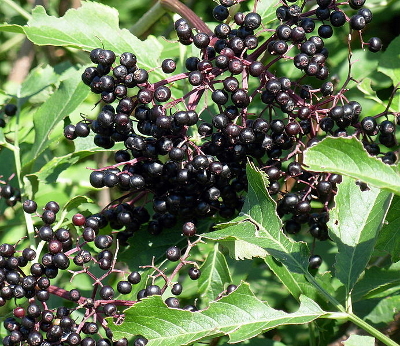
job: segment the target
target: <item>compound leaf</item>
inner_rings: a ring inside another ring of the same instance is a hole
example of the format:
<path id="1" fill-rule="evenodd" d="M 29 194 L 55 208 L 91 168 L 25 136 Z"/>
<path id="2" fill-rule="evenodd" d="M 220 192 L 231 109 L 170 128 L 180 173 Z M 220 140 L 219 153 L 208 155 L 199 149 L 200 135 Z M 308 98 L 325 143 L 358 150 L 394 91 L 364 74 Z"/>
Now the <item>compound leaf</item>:
<path id="1" fill-rule="evenodd" d="M 160 296 L 155 296 L 144 299 L 125 311 L 125 320 L 121 325 L 109 324 L 116 338 L 129 337 L 136 335 L 142 335 L 149 340 L 147 346 L 182 345 L 188 345 L 203 338 L 224 335 L 228 335 L 231 343 L 236 343 L 253 337 L 265 331 L 281 325 L 307 323 L 323 315 L 324 311 L 312 300 L 304 296 L 300 298 L 301 303 L 299 309 L 293 313 L 286 313 L 272 308 L 254 296 L 247 283 L 242 283 L 234 292 L 220 299 L 211 303 L 207 309 L 193 313 L 188 311 L 168 308 Z"/>
<path id="2" fill-rule="evenodd" d="M 338 252 L 335 265 L 337 278 L 346 286 L 347 292 L 351 291 L 361 274 L 364 270 L 373 252 L 378 234 L 381 228 L 393 195 L 386 191 L 371 186 L 368 190 L 363 190 L 356 184 L 354 180 L 348 177 L 343 177 L 343 181 L 338 187 L 338 191 L 335 197 L 335 206 L 330 212 L 330 219 L 328 223 L 331 238 L 334 240 L 338 247 Z"/>
<path id="3" fill-rule="evenodd" d="M 343 174 L 375 186 L 395 193 L 400 195 L 400 166 L 387 165 L 375 157 L 371 157 L 363 147 L 361 142 L 355 138 L 339 138 L 327 137 L 319 143 L 305 151 L 304 156 L 304 164 L 308 166 L 310 170 L 320 172 L 327 172 Z"/>

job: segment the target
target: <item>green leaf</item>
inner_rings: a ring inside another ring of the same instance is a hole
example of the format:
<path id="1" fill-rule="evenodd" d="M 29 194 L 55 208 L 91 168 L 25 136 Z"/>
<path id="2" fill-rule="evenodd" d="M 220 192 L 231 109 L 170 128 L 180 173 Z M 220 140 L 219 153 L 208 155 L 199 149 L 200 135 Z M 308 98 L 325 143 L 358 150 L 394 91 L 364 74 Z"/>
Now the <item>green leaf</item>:
<path id="1" fill-rule="evenodd" d="M 382 225 L 393 195 L 388 192 L 371 186 L 368 190 L 364 191 L 356 184 L 354 180 L 348 177 L 343 177 L 342 183 L 338 186 L 338 190 L 335 199 L 335 206 L 330 212 L 330 218 L 328 224 L 330 235 L 337 245 L 338 249 L 338 253 L 336 256 L 336 277 L 346 286 L 347 292 L 351 291 L 361 274 L 364 270 L 373 252 L 377 237 Z"/>
<path id="2" fill-rule="evenodd" d="M 64 46 L 84 49 L 89 50 L 103 46 L 107 49 L 113 50 L 116 54 L 120 54 L 124 52 L 132 52 L 137 56 L 139 64 L 147 68 L 152 68 L 157 65 L 157 60 L 161 51 L 161 46 L 155 38 L 151 36 L 146 41 L 141 41 L 125 29 L 120 29 L 119 25 L 118 10 L 96 2 L 83 2 L 81 7 L 77 9 L 69 9 L 63 17 L 58 18 L 48 15 L 42 6 L 35 7 L 32 13 L 32 19 L 28 21 L 28 25 L 23 28 L 28 38 L 37 45 L 45 45 Z"/>
<path id="3" fill-rule="evenodd" d="M 49 135 L 57 124 L 79 106 L 88 95 L 90 90 L 81 81 L 80 73 L 75 73 L 61 83 L 59 89 L 39 108 L 38 108 L 33 117 L 35 129 L 35 139 L 30 154 L 25 157 L 24 165 L 34 159 L 43 152 L 47 145 L 49 140 Z"/>
<path id="4" fill-rule="evenodd" d="M 378 104 L 382 105 L 384 111 L 385 108 L 386 109 L 387 104 L 386 104 L 381 100 L 380 100 L 376 94 L 376 93 L 372 88 L 372 79 L 370 78 L 364 78 L 361 82 L 357 84 L 357 88 L 363 93 L 366 99 L 368 99 L 372 100 Z M 396 110 L 392 108 L 394 107 L 390 107 L 390 110 L 394 111 Z"/>
<path id="5" fill-rule="evenodd" d="M 19 25 L 15 24 L 11 24 L 3 23 L 5 24 L 0 24 L 0 31 L 8 32 L 19 33 L 24 33 L 23 27 Z"/>
<path id="6" fill-rule="evenodd" d="M 390 254 L 392 257 L 392 261 L 396 262 L 400 260 L 400 196 L 395 195 L 393 199 L 392 203 L 387 214 L 386 219 L 379 236 L 376 247 L 377 249 Z"/>
<path id="7" fill-rule="evenodd" d="M 213 251 L 209 252 L 207 258 L 200 268 L 202 273 L 198 281 L 199 286 L 198 290 L 202 298 L 208 306 L 209 302 L 216 299 L 223 291 L 226 283 L 231 283 L 232 281 L 227 263 L 224 255 L 219 251 L 218 244 L 215 244 Z"/>
<path id="8" fill-rule="evenodd" d="M 361 142 L 354 138 L 339 138 L 327 137 L 316 145 L 308 149 L 304 153 L 304 164 L 308 166 L 310 170 L 320 172 L 328 172 L 346 175 L 372 185 L 395 193 L 400 195 L 400 165 L 393 166 L 384 164 L 381 160 L 370 156 L 363 147 Z"/>
<path id="9" fill-rule="evenodd" d="M 281 229 L 283 224 L 276 212 L 276 203 L 269 195 L 267 191 L 268 182 L 265 174 L 259 170 L 252 164 L 247 164 L 247 175 L 249 183 L 248 193 L 240 216 L 230 222 L 217 225 L 216 228 L 218 230 L 207 234 L 203 237 L 218 240 L 224 239 L 231 240 L 242 240 L 263 248 L 270 254 L 287 266 L 290 271 L 297 273 L 307 273 L 309 252 L 306 244 L 302 242 L 296 242 L 286 236 Z"/>
<path id="10" fill-rule="evenodd" d="M 76 196 L 66 203 L 62 209 L 62 212 L 66 211 L 67 212 L 68 212 L 80 206 L 81 204 L 86 203 L 93 203 L 93 200 L 86 196 Z"/>
<path id="11" fill-rule="evenodd" d="M 400 295 L 375 299 L 369 299 L 355 303 L 353 307 L 356 314 L 364 320 L 368 321 L 377 327 L 382 328 L 394 320 L 394 315 L 399 314 L 400 299 Z"/>
<path id="12" fill-rule="evenodd" d="M 253 337 L 265 331 L 281 325 L 307 323 L 323 315 L 324 311 L 314 302 L 305 296 L 301 296 L 301 303 L 299 309 L 293 313 L 287 313 L 273 309 L 253 295 L 246 283 L 242 283 L 234 292 L 217 301 L 212 302 L 207 309 L 193 313 L 188 311 L 168 308 L 159 296 L 155 296 L 144 299 L 125 311 L 125 320 L 120 326 L 110 323 L 110 327 L 113 331 L 115 338 L 130 337 L 134 335 L 142 335 L 149 340 L 147 346 L 182 345 L 187 345 L 203 338 L 224 335 L 229 335 L 229 343 L 236 343 Z"/>
<path id="13" fill-rule="evenodd" d="M 29 176 L 33 175 L 37 177 L 39 181 L 49 184 L 56 182 L 60 174 L 73 165 L 81 159 L 90 156 L 97 152 L 114 152 L 119 149 L 123 149 L 123 143 L 117 143 L 114 147 L 110 149 L 106 149 L 96 146 L 93 141 L 94 135 L 92 132 L 88 137 L 82 138 L 78 138 L 74 140 L 75 151 L 71 153 L 64 156 L 58 157 L 54 157 L 43 166 L 39 171 L 29 175 Z"/>
<path id="14" fill-rule="evenodd" d="M 264 0 L 257 3 L 257 13 L 261 16 L 262 20 L 262 23 L 265 25 L 275 20 L 276 18 L 276 13 L 275 15 L 276 9 L 276 0 Z"/>
<path id="15" fill-rule="evenodd" d="M 237 260 L 250 259 L 255 257 L 264 258 L 267 256 L 267 252 L 261 247 L 242 240 L 220 240 L 221 244 L 228 249 L 229 255 Z"/>
<path id="16" fill-rule="evenodd" d="M 18 96 L 20 100 L 21 105 L 28 101 L 32 97 L 46 90 L 52 85 L 56 84 L 60 80 L 60 75 L 56 73 L 52 67 L 47 65 L 48 66 L 38 66 L 31 70 L 27 77 L 21 85 L 19 89 Z"/>
<path id="17" fill-rule="evenodd" d="M 343 342 L 345 346 L 361 346 L 359 345 L 368 346 L 374 346 L 375 344 L 375 340 L 373 337 L 367 336 L 354 335 L 350 335 L 350 336 L 347 340 Z"/>
<path id="18" fill-rule="evenodd" d="M 275 274 L 281 281 L 292 295 L 292 296 L 298 300 L 300 296 L 304 292 L 300 284 L 306 285 L 312 287 L 305 281 L 304 275 L 297 273 L 292 272 L 285 266 L 281 263 L 276 260 L 271 256 L 266 256 L 264 259 L 268 266 Z"/>
<path id="19" fill-rule="evenodd" d="M 385 51 L 382 55 L 378 66 L 378 70 L 386 75 L 392 79 L 394 87 L 400 82 L 400 67 L 398 63 L 400 59 L 400 36 L 393 39 Z"/>
<path id="20" fill-rule="evenodd" d="M 399 274 L 400 270 L 400 262 L 398 262 L 393 264 L 386 268 L 372 267 L 366 270 L 365 274 L 355 286 L 352 295 L 353 301 L 363 301 L 366 299 L 377 297 L 383 294 L 385 297 L 389 294 L 389 290 L 393 289 L 394 291 L 398 291 L 400 288 L 400 278 Z"/>

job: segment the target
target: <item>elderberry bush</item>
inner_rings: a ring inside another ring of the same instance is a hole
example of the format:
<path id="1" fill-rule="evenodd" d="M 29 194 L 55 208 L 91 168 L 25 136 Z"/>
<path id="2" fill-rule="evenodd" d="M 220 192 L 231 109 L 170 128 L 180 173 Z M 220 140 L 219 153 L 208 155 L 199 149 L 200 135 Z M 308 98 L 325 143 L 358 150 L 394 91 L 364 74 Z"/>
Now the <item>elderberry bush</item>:
<path id="1" fill-rule="evenodd" d="M 5 346 L 28 345 L 33 346 L 66 345 L 98 346 L 224 344 L 232 342 L 271 344 L 278 339 L 285 344 L 327 344 L 348 338 L 349 331 L 356 329 L 366 343 L 397 345 L 395 306 L 398 298 L 398 218 L 400 187 L 398 170 L 400 110 L 398 68 L 394 58 L 400 53 L 395 31 L 381 29 L 382 23 L 395 23 L 399 5 L 360 0 L 259 1 L 227 0 L 196 2 L 193 11 L 177 0 L 164 0 L 136 19 L 131 31 L 143 40 L 118 27 L 118 12 L 99 3 L 86 3 L 58 18 L 47 14 L 45 7 L 34 8 L 27 25 L 4 25 L 5 31 L 20 30 L 35 46 L 48 45 L 63 62 L 55 67 L 35 66 L 17 91 L 11 84 L 2 94 L 0 156 L 6 164 L 0 173 L 0 206 L 4 212 L 0 225 L 5 232 L 0 241 L 0 306 L 4 311 L 2 339 Z M 155 33 L 162 32 L 163 38 L 145 37 L 151 21 Z M 388 312 L 382 314 L 377 300 L 384 298 Z M 387 13 L 393 13 L 393 21 L 388 20 Z"/>

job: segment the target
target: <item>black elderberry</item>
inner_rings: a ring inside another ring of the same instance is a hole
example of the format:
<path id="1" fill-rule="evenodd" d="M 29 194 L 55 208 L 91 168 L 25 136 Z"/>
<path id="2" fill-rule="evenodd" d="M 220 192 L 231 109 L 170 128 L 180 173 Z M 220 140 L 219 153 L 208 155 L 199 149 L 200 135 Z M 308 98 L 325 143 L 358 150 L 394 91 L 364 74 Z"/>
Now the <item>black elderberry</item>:
<path id="1" fill-rule="evenodd" d="M 164 86 L 160 86 L 156 88 L 154 92 L 154 99 L 159 102 L 164 102 L 168 101 L 171 96 L 171 91 L 168 87 Z"/>
<path id="2" fill-rule="evenodd" d="M 364 132 L 371 135 L 375 133 L 376 133 L 377 127 L 377 123 L 374 117 L 366 117 L 362 119 L 361 123 L 361 127 Z"/>
<path id="3" fill-rule="evenodd" d="M 360 30 L 364 29 L 366 25 L 366 21 L 364 17 L 362 15 L 358 14 L 354 15 L 350 18 L 349 24 L 352 30 Z"/>
<path id="4" fill-rule="evenodd" d="M 136 66 L 137 60 L 136 56 L 133 54 L 129 52 L 124 52 L 126 53 L 122 53 L 120 57 L 120 64 L 128 68 L 131 68 Z"/>
<path id="5" fill-rule="evenodd" d="M 133 346 L 143 346 L 147 345 L 148 341 L 147 339 L 143 337 L 138 337 L 140 338 L 136 338 L 134 342 Z"/>
<path id="6" fill-rule="evenodd" d="M 180 259 L 181 253 L 180 249 L 176 246 L 172 246 L 166 250 L 166 258 L 171 261 L 177 261 Z"/>
<path id="7" fill-rule="evenodd" d="M 323 96 L 327 96 L 332 94 L 333 90 L 334 87 L 332 82 L 328 81 L 330 82 L 326 82 L 321 85 L 320 90 Z"/>
<path id="8" fill-rule="evenodd" d="M 315 23 L 313 19 L 309 18 L 305 18 L 300 22 L 300 26 L 304 29 L 306 33 L 311 33 L 315 28 Z"/>
<path id="9" fill-rule="evenodd" d="M 146 287 L 146 296 L 161 295 L 161 288 L 159 286 L 155 285 L 150 285 Z"/>
<path id="10" fill-rule="evenodd" d="M 299 17 L 300 13 L 301 15 L 301 10 L 300 6 L 299 6 L 295 4 L 296 5 L 293 5 L 289 6 L 288 11 L 290 16 L 296 18 L 294 17 Z"/>
<path id="11" fill-rule="evenodd" d="M 44 210 L 44 211 L 41 217 L 43 222 L 47 224 L 51 224 L 55 222 L 56 218 L 56 217 L 55 213 L 51 210 Z"/>
<path id="12" fill-rule="evenodd" d="M 349 0 L 349 4 L 351 8 L 355 9 L 359 9 L 360 8 L 365 4 L 366 0 Z"/>
<path id="13" fill-rule="evenodd" d="M 291 220 L 287 220 L 285 224 L 284 229 L 287 234 L 296 234 L 300 232 L 301 228 L 301 224 L 295 221 L 296 220 L 289 219 Z"/>
<path id="14" fill-rule="evenodd" d="M 17 106 L 14 104 L 9 103 L 5 105 L 4 110 L 4 114 L 8 116 L 14 116 L 17 112 Z"/>
<path id="15" fill-rule="evenodd" d="M 105 285 L 100 289 L 99 293 L 100 297 L 105 300 L 109 300 L 113 298 L 115 293 L 113 288 L 111 286 Z"/>
<path id="16" fill-rule="evenodd" d="M 195 235 L 197 230 L 195 224 L 192 222 L 185 222 L 182 227 L 182 231 L 183 235 L 190 237 Z"/>
<path id="17" fill-rule="evenodd" d="M 372 17 L 373 17 L 372 13 L 369 9 L 365 8 L 362 8 L 358 10 L 357 14 L 362 15 L 364 17 L 366 25 L 372 21 Z"/>
<path id="18" fill-rule="evenodd" d="M 73 140 L 78 137 L 77 136 L 75 132 L 75 126 L 71 124 L 69 125 L 67 125 L 64 129 L 64 137 L 70 140 Z"/>
<path id="19" fill-rule="evenodd" d="M 174 297 L 170 297 L 166 299 L 165 302 L 166 305 L 171 308 L 179 308 L 180 303 L 178 299 Z"/>
<path id="20" fill-rule="evenodd" d="M 290 39 L 291 35 L 291 33 L 292 29 L 287 25 L 279 25 L 276 30 L 276 34 L 280 40 L 285 40 L 285 41 Z"/>
<path id="21" fill-rule="evenodd" d="M 368 44 L 368 49 L 372 52 L 377 52 L 381 50 L 382 48 L 382 40 L 377 37 L 373 37 L 369 39 Z"/>
<path id="22" fill-rule="evenodd" d="M 229 11 L 227 7 L 222 5 L 219 5 L 214 8 L 212 13 L 214 18 L 218 21 L 223 21 L 228 18 L 229 14 Z"/>
<path id="23" fill-rule="evenodd" d="M 37 211 L 37 205 L 35 201 L 31 200 L 25 200 L 23 204 L 23 210 L 27 213 L 31 214 Z"/>
<path id="24" fill-rule="evenodd" d="M 166 73 L 170 73 L 174 72 L 176 68 L 176 64 L 174 60 L 172 59 L 163 59 L 161 67 L 163 72 Z"/>
<path id="25" fill-rule="evenodd" d="M 307 54 L 303 53 L 300 53 L 295 56 L 293 61 L 295 66 L 300 69 L 304 69 L 309 65 L 310 59 Z"/>
<path id="26" fill-rule="evenodd" d="M 316 10 L 316 14 L 317 18 L 321 20 L 325 20 L 329 19 L 330 15 L 330 11 L 329 8 L 318 7 Z"/>
<path id="27" fill-rule="evenodd" d="M 218 89 L 214 91 L 213 91 L 211 96 L 213 101 L 217 104 L 220 105 L 224 105 L 228 100 L 228 94 L 223 90 Z"/>
<path id="28" fill-rule="evenodd" d="M 286 6 L 279 6 L 276 10 L 276 15 L 277 19 L 281 20 L 285 20 L 289 19 L 290 15 L 288 11 L 288 7 Z"/>
<path id="29" fill-rule="evenodd" d="M 312 269 L 318 269 L 322 263 L 322 258 L 318 255 L 312 255 L 314 256 L 310 256 L 309 261 L 309 268 Z"/>
<path id="30" fill-rule="evenodd" d="M 333 11 L 330 15 L 330 20 L 331 24 L 335 27 L 339 27 L 344 25 L 346 21 L 346 18 L 344 13 L 340 11 Z"/>
<path id="31" fill-rule="evenodd" d="M 199 71 L 191 71 L 188 77 L 189 82 L 192 86 L 196 86 L 200 85 L 204 81 L 204 77 L 202 73 Z"/>
<path id="32" fill-rule="evenodd" d="M 200 269 L 193 267 L 191 268 L 190 268 L 188 273 L 189 277 L 193 280 L 196 280 L 200 277 L 201 273 Z"/>
<path id="33" fill-rule="evenodd" d="M 128 281 L 119 281 L 117 285 L 117 289 L 119 293 L 124 294 L 129 294 L 132 290 L 132 284 Z"/>

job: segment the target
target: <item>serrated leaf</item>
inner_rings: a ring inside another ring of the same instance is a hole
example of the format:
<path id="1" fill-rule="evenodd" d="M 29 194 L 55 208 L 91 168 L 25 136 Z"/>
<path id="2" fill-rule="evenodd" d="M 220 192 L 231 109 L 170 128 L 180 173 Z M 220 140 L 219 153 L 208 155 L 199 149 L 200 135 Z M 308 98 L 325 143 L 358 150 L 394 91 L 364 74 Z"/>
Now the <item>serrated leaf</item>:
<path id="1" fill-rule="evenodd" d="M 400 35 L 394 39 L 391 42 L 384 52 L 383 52 L 380 60 L 379 61 L 378 70 L 391 78 L 395 87 L 400 81 L 400 68 L 398 62 L 400 59 Z"/>
<path id="2" fill-rule="evenodd" d="M 142 335 L 149 340 L 147 346 L 183 345 L 187 345 L 204 338 L 228 334 L 230 343 L 236 343 L 253 337 L 265 331 L 281 325 L 307 323 L 323 315 L 324 311 L 313 301 L 302 295 L 299 309 L 293 313 L 286 313 L 269 307 L 267 303 L 259 300 L 250 290 L 248 284 L 242 283 L 234 292 L 217 301 L 212 302 L 207 309 L 193 313 L 188 311 L 168 308 L 159 296 L 155 296 L 144 299 L 125 311 L 125 321 L 120 325 L 109 324 L 117 339 L 124 337 L 130 338 L 134 335 Z"/>
<path id="3" fill-rule="evenodd" d="M 261 247 L 242 240 L 220 240 L 221 244 L 228 249 L 229 255 L 237 260 L 251 259 L 256 257 L 263 258 L 267 256 L 267 252 Z"/>
<path id="4" fill-rule="evenodd" d="M 116 54 L 120 54 L 124 52 L 132 52 L 137 56 L 139 65 L 149 68 L 154 68 L 161 51 L 161 46 L 153 36 L 144 41 L 139 40 L 127 30 L 119 28 L 119 19 L 117 10 L 108 6 L 95 2 L 83 2 L 81 7 L 77 9 L 69 9 L 63 17 L 58 18 L 48 15 L 42 6 L 36 6 L 32 12 L 32 19 L 28 20 L 28 25 L 23 28 L 28 38 L 37 45 L 48 45 L 74 47 L 89 50 L 103 46 L 107 49 L 113 50 Z M 98 25 L 93 25 L 93 23 L 98 23 Z"/>
<path id="5" fill-rule="evenodd" d="M 346 341 L 342 341 L 345 346 L 361 346 L 359 345 L 368 346 L 374 346 L 375 344 L 375 338 L 369 336 L 351 335 L 350 336 Z"/>
<path id="6" fill-rule="evenodd" d="M 372 267 L 366 270 L 364 276 L 360 280 L 355 286 L 353 290 L 352 297 L 354 302 L 376 297 L 383 293 L 387 296 L 388 294 L 388 290 L 394 287 L 397 291 L 400 286 L 400 278 L 399 274 L 400 270 L 400 262 L 397 262 L 386 268 Z"/>
<path id="7" fill-rule="evenodd" d="M 35 129 L 35 140 L 29 155 L 25 159 L 24 165 L 25 164 L 36 158 L 46 147 L 48 143 L 49 135 L 57 124 L 64 118 L 77 108 L 86 98 L 88 95 L 90 90 L 81 81 L 80 75 L 77 70 L 76 73 L 72 75 L 61 83 L 59 89 L 39 108 L 38 108 L 33 117 Z"/>
<path id="8" fill-rule="evenodd" d="M 393 195 L 388 192 L 371 186 L 368 190 L 362 191 L 352 178 L 344 177 L 342 183 L 338 186 L 338 190 L 335 199 L 335 206 L 330 212 L 330 218 L 328 224 L 330 235 L 337 245 L 338 249 L 335 266 L 336 272 L 336 277 L 346 286 L 347 292 L 351 291 L 361 274 L 364 270 L 372 254 L 377 239 L 378 233 L 381 228 Z"/>
<path id="9" fill-rule="evenodd" d="M 290 271 L 298 273 L 307 273 L 309 252 L 306 244 L 302 242 L 296 242 L 286 236 L 282 231 L 282 222 L 276 212 L 276 203 L 269 195 L 267 191 L 268 182 L 265 174 L 259 170 L 252 164 L 248 164 L 246 169 L 249 184 L 248 189 L 248 193 L 240 216 L 230 222 L 217 225 L 216 227 L 217 231 L 206 234 L 204 237 L 216 240 L 226 239 L 227 240 L 242 240 L 263 248 L 270 254 L 287 266 Z"/>
<path id="10" fill-rule="evenodd" d="M 355 138 L 339 138 L 327 137 L 314 146 L 308 149 L 304 153 L 304 164 L 308 166 L 310 170 L 320 172 L 328 172 L 346 175 L 385 190 L 400 194 L 400 165 L 386 165 L 380 160 L 369 155 L 363 147 L 361 142 Z"/>
<path id="11" fill-rule="evenodd" d="M 202 274 L 198 280 L 198 290 L 203 300 L 207 304 L 211 301 L 216 299 L 221 292 L 223 292 L 226 283 L 231 283 L 232 281 L 227 263 L 224 255 L 220 251 L 217 244 L 215 244 L 213 251 L 209 252 L 208 256 L 202 265 L 200 269 Z"/>
<path id="12" fill-rule="evenodd" d="M 388 212 L 386 219 L 379 236 L 376 247 L 377 249 L 390 254 L 394 263 L 400 260 L 400 196 L 395 195 Z"/>

